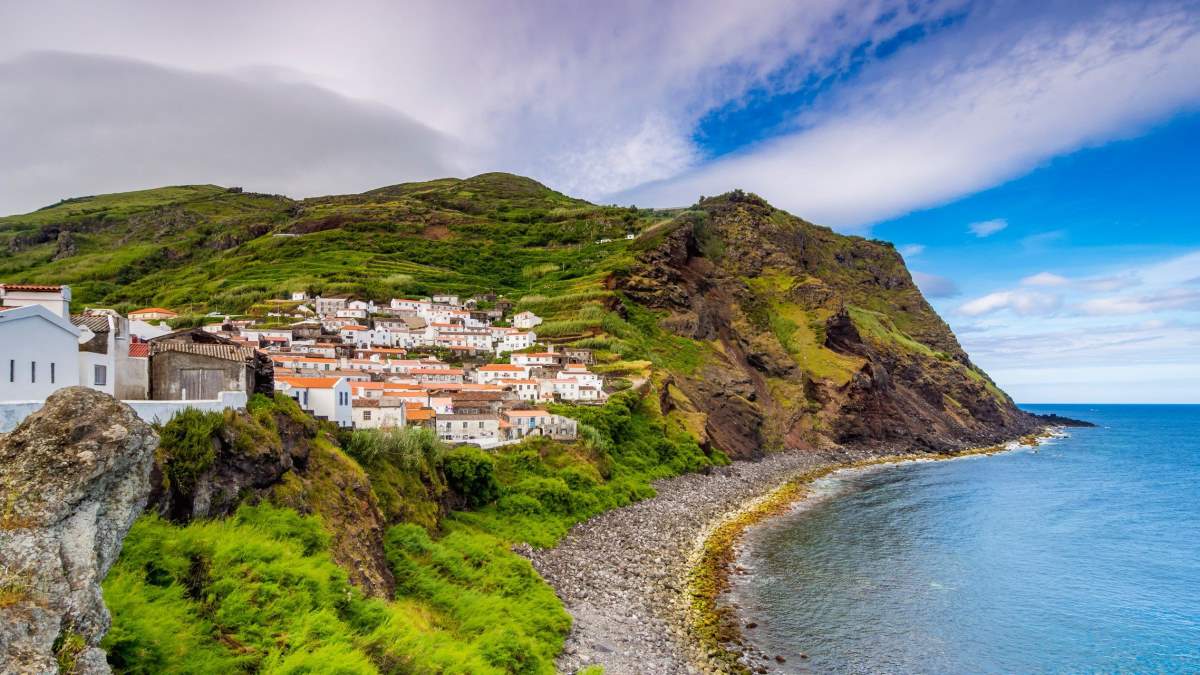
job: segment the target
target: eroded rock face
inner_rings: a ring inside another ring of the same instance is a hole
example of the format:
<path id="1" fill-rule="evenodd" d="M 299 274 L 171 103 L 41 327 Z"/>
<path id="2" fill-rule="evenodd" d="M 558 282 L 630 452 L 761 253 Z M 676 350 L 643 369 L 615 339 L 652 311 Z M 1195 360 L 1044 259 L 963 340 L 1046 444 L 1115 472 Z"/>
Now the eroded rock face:
<path id="1" fill-rule="evenodd" d="M 884 243 L 840 235 L 776 210 L 757 196 L 736 192 L 702 201 L 657 233 L 644 236 L 636 262 L 626 274 L 613 277 L 613 285 L 631 301 L 660 311 L 659 326 L 671 333 L 713 345 L 693 374 L 676 374 L 673 384 L 687 402 L 674 405 L 695 418 L 705 416 L 705 437 L 732 458 L 754 458 L 773 448 L 813 450 L 836 446 L 874 447 L 883 453 L 894 447 L 935 452 L 1017 436 L 1039 425 L 1035 418 L 1021 411 L 972 363 L 949 328 L 920 293 L 894 248 Z M 613 310 L 625 311 L 619 300 Z"/>
<path id="2" fill-rule="evenodd" d="M 84 387 L 68 387 L 53 394 L 41 409 L 0 441 L 0 672 L 57 673 L 56 651 L 80 673 L 109 673 L 103 651 L 96 646 L 112 623 L 99 586 L 119 553 L 123 539 L 145 505 L 149 492 L 149 474 L 158 440 L 155 432 L 128 407 L 107 395 Z"/>

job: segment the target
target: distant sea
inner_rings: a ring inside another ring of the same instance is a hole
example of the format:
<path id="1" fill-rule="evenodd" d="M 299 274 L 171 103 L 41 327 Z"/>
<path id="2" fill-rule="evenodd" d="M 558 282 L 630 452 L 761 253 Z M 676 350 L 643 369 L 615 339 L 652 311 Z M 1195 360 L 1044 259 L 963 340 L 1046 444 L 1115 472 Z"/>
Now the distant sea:
<path id="1" fill-rule="evenodd" d="M 743 619 L 759 626 L 742 631 L 754 646 L 786 663 L 763 662 L 782 672 L 961 673 L 1200 672 L 1200 406 L 1106 405 L 1026 405 L 1024 409 L 1090 420 L 1100 427 L 1074 430 L 1035 449 L 948 461 L 915 463 L 840 472 L 816 483 L 813 498 L 749 531 L 742 544 L 739 562 L 750 574 L 736 576 L 730 598 L 740 606 Z"/>

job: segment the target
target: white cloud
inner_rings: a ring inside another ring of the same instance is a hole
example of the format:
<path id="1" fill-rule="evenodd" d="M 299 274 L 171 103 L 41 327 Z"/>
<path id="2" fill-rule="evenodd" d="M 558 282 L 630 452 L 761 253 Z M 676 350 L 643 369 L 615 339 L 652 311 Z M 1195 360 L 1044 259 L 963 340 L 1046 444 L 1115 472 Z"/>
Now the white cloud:
<path id="1" fill-rule="evenodd" d="M 1082 302 L 1079 307 L 1084 314 L 1104 316 L 1111 315 L 1130 315 L 1174 310 L 1193 311 L 1200 311 L 1200 290 L 1183 288 L 1170 288 L 1157 293 L 1135 297 L 1125 296 L 1115 296 L 1092 299 Z"/>
<path id="2" fill-rule="evenodd" d="M 362 191 L 384 184 L 458 172 L 460 147 L 444 135 L 382 105 L 353 100 L 315 86 L 268 79 L 248 81 L 226 75 L 200 74 L 123 59 L 44 53 L 0 64 L 0 206 L 18 199 L 27 207 L 46 205 L 65 197 L 184 183 L 213 183 L 242 186 L 249 190 L 306 195 Z"/>
<path id="3" fill-rule="evenodd" d="M 1070 280 L 1062 276 L 1048 272 L 1042 272 L 1021 279 L 1020 284 L 1030 286 L 1047 286 L 1051 287 L 1060 286 L 1064 286 L 1070 284 Z"/>
<path id="4" fill-rule="evenodd" d="M 849 228 L 946 201 L 1014 177 L 1053 156 L 1096 143 L 1126 136 L 1200 101 L 1200 30 L 1200 15 L 1178 6 L 1142 8 L 1096 8 L 1088 18 L 1067 26 L 1058 21 L 1027 22 L 1008 30 L 987 31 L 987 13 L 976 23 L 915 46 L 832 95 L 798 121 L 799 131 L 696 169 L 673 179 L 631 191 L 638 203 L 687 204 L 698 196 L 740 187 L 758 192 L 778 205 L 817 222 Z"/>
<path id="5" fill-rule="evenodd" d="M 904 258 L 911 258 L 917 256 L 924 252 L 926 247 L 921 244 L 907 244 L 899 247 L 899 251 Z"/>
<path id="6" fill-rule="evenodd" d="M 203 6 L 118 0 L 101 5 L 49 0 L 29 5 L 0 4 L 0 63 L 33 50 L 57 49 L 131 58 L 192 73 L 239 77 L 254 82 L 272 78 L 313 85 L 360 102 L 372 100 L 458 141 L 461 174 L 503 169 L 526 174 L 574 195 L 599 198 L 646 182 L 670 178 L 702 161 L 693 137 L 697 121 L 713 108 L 737 103 L 751 90 L 765 94 L 792 90 L 809 75 L 823 77 L 841 73 L 857 45 L 882 43 L 914 24 L 959 10 L 964 0 L 936 0 L 918 5 L 900 0 L 756 0 L 752 2 L 689 1 L 586 3 L 384 2 L 365 0 L 350 3 L 213 0 Z M 142 177 L 129 175 L 149 151 L 116 144 L 94 148 L 125 160 L 108 166 L 103 187 L 123 180 L 129 187 L 146 185 Z M 25 183 L 51 184 L 56 195 L 99 191 L 100 182 L 78 173 L 68 185 L 53 174 L 25 172 Z M 318 194 L 339 190 L 315 162 L 280 170 L 293 174 L 312 171 L 314 179 L 295 182 Z M 42 204 L 24 192 L 0 183 L 0 213 Z M 359 189 L 408 178 L 381 165 L 348 173 L 369 174 Z M 55 153 L 52 133 L 44 130 L 28 141 L 47 146 L 44 162 L 75 161 L 73 156 Z M 166 115 L 158 123 L 163 136 L 191 133 L 192 118 L 174 122 Z M 238 153 L 237 143 L 212 138 L 212 152 Z M 0 153 L 0 170 L 22 172 L 21 165 Z M 230 179 L 214 171 L 206 180 L 225 183 Z M 221 35 L 220 49 L 213 49 L 212 35 Z"/>
<path id="7" fill-rule="evenodd" d="M 958 286 L 952 279 L 943 276 L 914 271 L 911 276 L 924 295 L 933 298 L 941 298 L 957 296 L 960 292 Z"/>
<path id="8" fill-rule="evenodd" d="M 1004 219 L 994 219 L 990 220 L 973 223 L 968 226 L 968 230 L 977 237 L 984 238 L 1001 231 L 1008 227 L 1008 222 Z"/>
<path id="9" fill-rule="evenodd" d="M 1055 313 L 1062 306 L 1062 298 L 1058 295 L 1039 291 L 1021 290 L 1011 290 L 991 293 L 962 304 L 958 309 L 961 314 L 974 317 L 1006 310 L 1010 310 L 1020 315 L 1042 315 Z"/>

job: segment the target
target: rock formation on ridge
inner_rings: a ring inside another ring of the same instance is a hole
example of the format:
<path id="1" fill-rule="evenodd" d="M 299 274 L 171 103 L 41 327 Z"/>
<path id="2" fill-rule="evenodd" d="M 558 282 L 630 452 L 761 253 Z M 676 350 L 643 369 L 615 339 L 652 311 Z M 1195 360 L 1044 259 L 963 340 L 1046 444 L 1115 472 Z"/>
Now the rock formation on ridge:
<path id="1" fill-rule="evenodd" d="M 25 420 L 17 429 L 0 439 L 0 672 L 57 672 L 61 663 L 80 673 L 106 673 L 110 670 L 98 645 L 111 623 L 99 586 L 119 552 L 125 535 L 144 507 L 149 493 L 149 474 L 158 440 L 155 432 L 128 407 L 103 393 L 82 387 L 69 387 L 51 394 L 42 409 Z"/>

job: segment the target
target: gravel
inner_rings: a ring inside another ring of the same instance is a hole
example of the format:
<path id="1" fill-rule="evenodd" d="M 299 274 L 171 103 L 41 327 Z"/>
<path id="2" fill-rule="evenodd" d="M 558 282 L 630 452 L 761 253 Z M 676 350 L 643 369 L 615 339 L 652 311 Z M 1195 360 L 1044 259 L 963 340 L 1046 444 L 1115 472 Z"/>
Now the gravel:
<path id="1" fill-rule="evenodd" d="M 575 621 L 557 665 L 561 671 L 571 673 L 591 664 L 602 664 L 609 675 L 640 673 L 668 674 L 705 672 L 703 655 L 687 636 L 685 583 L 690 559 L 719 521 L 794 477 L 830 462 L 848 459 L 845 455 L 835 457 L 807 452 L 775 453 L 758 462 L 738 462 L 705 474 L 689 474 L 656 482 L 657 497 L 600 515 L 573 528 L 555 549 L 536 549 L 524 545 L 515 550 L 529 558 L 542 576 L 552 585 Z"/>

